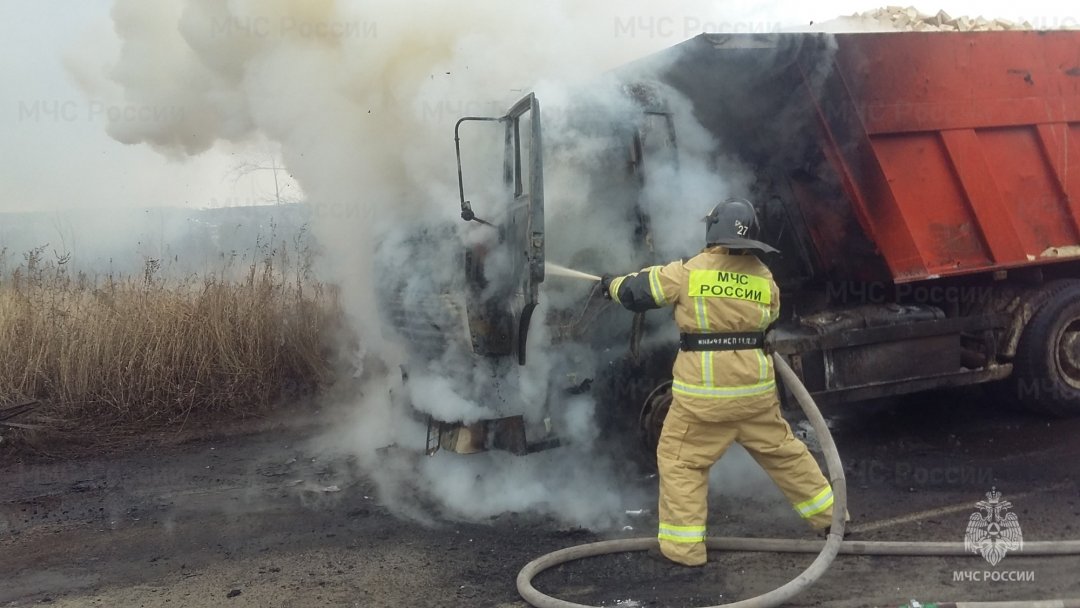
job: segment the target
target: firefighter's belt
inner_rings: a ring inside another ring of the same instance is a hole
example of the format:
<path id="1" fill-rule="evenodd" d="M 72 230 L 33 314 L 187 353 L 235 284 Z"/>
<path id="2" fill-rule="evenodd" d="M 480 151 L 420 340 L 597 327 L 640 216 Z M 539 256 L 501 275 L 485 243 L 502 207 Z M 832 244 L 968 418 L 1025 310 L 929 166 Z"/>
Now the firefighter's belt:
<path id="1" fill-rule="evenodd" d="M 765 337 L 763 333 L 754 332 L 734 333 L 680 333 L 680 349 L 686 351 L 718 351 L 762 349 L 765 343 Z"/>

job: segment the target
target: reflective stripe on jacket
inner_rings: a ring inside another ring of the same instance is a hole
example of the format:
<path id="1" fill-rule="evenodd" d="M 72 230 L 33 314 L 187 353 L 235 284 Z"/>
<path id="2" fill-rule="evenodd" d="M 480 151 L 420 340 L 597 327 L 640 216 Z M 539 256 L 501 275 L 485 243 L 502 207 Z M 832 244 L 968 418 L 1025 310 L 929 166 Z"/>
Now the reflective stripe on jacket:
<path id="1" fill-rule="evenodd" d="M 686 333 L 762 332 L 777 318 L 780 304 L 779 290 L 768 268 L 754 255 L 733 255 L 720 246 L 708 249 L 688 260 L 648 268 L 612 280 L 609 289 L 613 299 L 632 311 L 638 312 L 666 306 L 674 306 L 674 319 L 680 331 Z M 733 351 L 679 352 L 673 370 L 673 392 L 695 415 L 704 420 L 732 420 L 755 414 L 775 402 L 775 377 L 770 358 L 760 349 Z"/>

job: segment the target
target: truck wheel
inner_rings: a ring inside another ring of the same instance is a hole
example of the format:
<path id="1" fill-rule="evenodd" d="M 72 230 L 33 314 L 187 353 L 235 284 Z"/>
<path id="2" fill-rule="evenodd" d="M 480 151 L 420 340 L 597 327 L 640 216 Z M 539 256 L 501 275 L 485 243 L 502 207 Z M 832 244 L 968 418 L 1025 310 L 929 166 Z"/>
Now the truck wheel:
<path id="1" fill-rule="evenodd" d="M 673 395 L 671 391 L 672 381 L 667 381 L 653 389 L 642 406 L 638 422 L 638 432 L 643 454 L 655 469 L 655 457 L 664 421 L 673 399 Z"/>
<path id="2" fill-rule="evenodd" d="M 1060 284 L 1028 323 L 1018 344 L 1013 373 L 1016 394 L 1021 404 L 1032 411 L 1068 416 L 1080 414 L 1080 282 L 1071 281 Z"/>
<path id="3" fill-rule="evenodd" d="M 642 425 L 643 405 L 650 402 L 650 397 L 658 386 L 670 385 L 672 365 L 678 346 L 647 348 L 637 360 L 621 359 L 606 367 L 609 371 L 600 374 L 593 386 L 593 393 L 600 403 L 597 408 L 597 421 L 599 428 L 604 429 L 605 445 L 606 452 L 633 464 L 641 472 L 654 472 L 656 467 L 655 456 L 655 446 L 647 436 Z"/>

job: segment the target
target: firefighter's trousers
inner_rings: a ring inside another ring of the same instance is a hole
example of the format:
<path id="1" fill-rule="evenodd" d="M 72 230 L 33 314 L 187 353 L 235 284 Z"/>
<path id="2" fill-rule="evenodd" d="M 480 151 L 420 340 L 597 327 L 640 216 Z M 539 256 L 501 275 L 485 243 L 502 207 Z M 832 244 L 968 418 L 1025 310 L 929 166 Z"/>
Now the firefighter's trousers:
<path id="1" fill-rule="evenodd" d="M 833 499 L 832 490 L 816 461 L 803 443 L 793 436 L 790 426 L 781 416 L 778 402 L 762 412 L 743 419 L 721 422 L 702 422 L 680 404 L 680 397 L 676 394 L 665 420 L 657 451 L 660 486 L 658 539 L 663 554 L 673 561 L 691 566 L 704 564 L 706 560 L 705 538 L 706 534 L 708 475 L 710 467 L 722 456 L 732 442 L 738 442 L 761 465 L 803 518 L 814 528 L 823 529 L 831 523 Z"/>

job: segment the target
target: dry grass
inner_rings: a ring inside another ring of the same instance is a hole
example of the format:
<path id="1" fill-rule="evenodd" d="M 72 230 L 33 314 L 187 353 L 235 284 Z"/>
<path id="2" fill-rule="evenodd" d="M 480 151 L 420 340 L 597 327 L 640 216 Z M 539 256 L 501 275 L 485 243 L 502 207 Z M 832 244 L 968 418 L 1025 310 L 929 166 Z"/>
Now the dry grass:
<path id="1" fill-rule="evenodd" d="M 64 426 L 81 428 L 117 425 L 151 428 L 216 418 L 244 416 L 266 410 L 286 397 L 317 389 L 331 380 L 331 343 L 342 319 L 334 292 L 309 277 L 306 267 L 289 271 L 276 251 L 255 262 L 249 262 L 240 274 L 224 268 L 207 276 L 165 280 L 158 260 L 147 260 L 143 277 L 69 275 L 65 257 L 45 261 L 42 249 L 27 253 L 14 269 L 0 263 L 0 405 L 28 397 L 42 400 L 40 415 Z"/>

